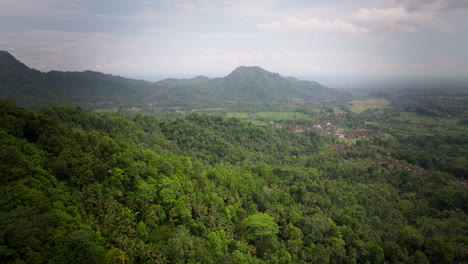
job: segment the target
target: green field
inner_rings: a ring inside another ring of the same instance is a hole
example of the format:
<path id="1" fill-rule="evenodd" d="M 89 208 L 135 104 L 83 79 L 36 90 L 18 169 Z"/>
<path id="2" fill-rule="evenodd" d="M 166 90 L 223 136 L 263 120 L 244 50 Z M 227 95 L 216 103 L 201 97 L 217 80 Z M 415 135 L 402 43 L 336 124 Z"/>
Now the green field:
<path id="1" fill-rule="evenodd" d="M 228 118 L 229 117 L 233 117 L 250 120 L 266 121 L 267 122 L 271 121 L 275 122 L 279 122 L 287 120 L 312 120 L 312 116 L 306 114 L 295 112 L 260 112 L 254 113 L 236 112 L 227 113 Z"/>
<path id="2" fill-rule="evenodd" d="M 413 112 L 401 112 L 399 116 L 391 121 L 399 124 L 393 128 L 397 130 L 401 130 L 401 133 L 411 133 L 415 135 L 450 135 L 455 136 L 459 135 L 461 136 L 466 135 L 466 127 L 459 124 L 460 120 L 459 118 L 455 118 L 423 116 Z"/>
<path id="3" fill-rule="evenodd" d="M 378 98 L 376 99 L 370 99 L 363 101 L 353 101 L 349 102 L 353 105 L 348 108 L 353 112 L 359 114 L 367 110 L 372 109 L 383 109 L 390 108 L 390 102 L 382 98 Z"/>

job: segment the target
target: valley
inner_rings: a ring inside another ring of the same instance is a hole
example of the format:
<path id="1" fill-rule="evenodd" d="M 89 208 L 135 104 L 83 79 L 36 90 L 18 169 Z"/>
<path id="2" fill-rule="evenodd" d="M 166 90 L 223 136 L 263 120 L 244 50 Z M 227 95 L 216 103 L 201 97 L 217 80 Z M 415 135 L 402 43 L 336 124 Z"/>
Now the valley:
<path id="1" fill-rule="evenodd" d="M 240 67 L 224 78 L 170 79 L 152 83 L 93 72 L 38 72 L 2 53 L 0 62 L 0 113 L 0 262 L 7 263 L 366 263 L 466 263 L 468 259 L 468 166 L 468 87 L 456 83 L 404 89 L 400 86 L 380 88 L 359 87 L 337 90 L 312 82 L 283 77 L 257 67 Z"/>

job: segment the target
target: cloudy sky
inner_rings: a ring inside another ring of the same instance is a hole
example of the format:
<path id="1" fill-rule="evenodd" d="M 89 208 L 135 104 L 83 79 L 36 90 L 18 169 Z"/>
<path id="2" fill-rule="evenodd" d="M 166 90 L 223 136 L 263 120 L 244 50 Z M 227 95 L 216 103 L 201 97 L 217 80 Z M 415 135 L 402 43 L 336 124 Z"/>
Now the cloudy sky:
<path id="1" fill-rule="evenodd" d="M 311 76 L 468 76 L 468 0 L 283 0 L 251 0 L 243 1 L 207 0 L 163 0 L 159 1 L 135 0 L 0 0 L 0 50 L 6 50 L 31 67 L 44 71 L 54 70 L 71 71 L 92 70 L 132 77 L 155 78 L 162 76 L 187 76 L 206 75 L 211 77 L 224 76 L 240 65 L 256 65 L 284 75 Z"/>

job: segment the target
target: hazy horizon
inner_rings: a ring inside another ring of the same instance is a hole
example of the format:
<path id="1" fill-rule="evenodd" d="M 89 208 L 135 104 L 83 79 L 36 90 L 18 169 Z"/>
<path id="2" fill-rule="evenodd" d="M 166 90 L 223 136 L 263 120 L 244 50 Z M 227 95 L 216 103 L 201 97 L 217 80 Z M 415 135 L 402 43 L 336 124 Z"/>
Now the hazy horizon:
<path id="1" fill-rule="evenodd" d="M 468 76 L 464 75 L 456 76 L 414 76 L 396 75 L 392 76 L 378 75 L 305 75 L 285 75 L 280 72 L 276 72 L 284 77 L 293 77 L 301 80 L 314 81 L 323 84 L 329 84 L 336 83 L 338 84 L 347 83 L 379 81 L 411 81 L 452 80 L 468 82 Z M 191 79 L 201 75 L 210 78 L 222 78 L 228 75 L 235 68 L 230 71 L 223 74 L 200 74 L 196 75 L 190 74 L 168 74 L 164 75 L 160 74 L 117 74 L 120 76 L 127 78 L 142 80 L 151 82 L 155 82 L 170 78 L 179 79 Z M 268 71 L 270 70 L 259 65 L 255 65 Z"/>
<path id="2" fill-rule="evenodd" d="M 308 1 L 277 1 L 273 0 L 247 1 L 219 1 L 203 0 L 181 1 L 93 1 L 5 0 L 0 2 L 0 48 L 8 51 L 27 65 L 42 71 L 75 71 L 92 70 L 117 75 L 154 81 L 160 78 L 205 75 L 211 77 L 223 77 L 240 65 L 257 65 L 269 71 L 283 75 L 319 81 L 345 79 L 412 77 L 433 77 L 458 78 L 468 75 L 468 53 L 464 50 L 468 43 L 468 0 L 445 0 L 415 1 L 403 0 Z"/>

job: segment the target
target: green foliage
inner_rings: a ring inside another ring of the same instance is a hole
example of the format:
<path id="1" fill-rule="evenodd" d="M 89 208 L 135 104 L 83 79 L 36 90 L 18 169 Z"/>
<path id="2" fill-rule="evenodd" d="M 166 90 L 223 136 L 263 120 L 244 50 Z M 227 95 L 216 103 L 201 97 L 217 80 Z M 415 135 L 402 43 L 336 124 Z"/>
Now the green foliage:
<path id="1" fill-rule="evenodd" d="M 214 231 L 216 232 L 212 232 L 207 235 L 205 241 L 206 247 L 210 250 L 211 254 L 217 257 L 221 256 L 226 254 L 228 249 L 228 240 L 226 236 L 224 231 Z"/>
<path id="2" fill-rule="evenodd" d="M 243 220 L 243 224 L 249 229 L 249 233 L 247 237 L 250 239 L 254 239 L 259 236 L 261 237 L 267 235 L 276 235 L 279 231 L 279 227 L 271 216 L 267 214 L 263 213 L 257 213 L 247 217 Z"/>
<path id="3" fill-rule="evenodd" d="M 161 131 L 166 138 L 176 143 L 178 148 L 173 149 L 178 153 L 195 157 L 213 163 L 223 162 L 238 163 L 247 163 L 252 164 L 258 162 L 266 162 L 272 164 L 295 163 L 299 162 L 298 156 L 313 153 L 318 149 L 318 136 L 313 132 L 302 134 L 293 133 L 289 131 L 281 130 L 266 126 L 253 126 L 247 122 L 232 118 L 227 118 L 220 116 L 211 116 L 194 114 L 190 114 L 188 117 L 169 121 L 161 124 Z"/>
<path id="4" fill-rule="evenodd" d="M 12 100 L 3 100 L 0 106 L 0 263 L 374 263 L 464 263 L 468 259 L 466 186 L 458 174 L 464 170 L 464 136 L 401 137 L 390 134 L 378 134 L 355 145 L 342 149 L 327 147 L 335 143 L 331 137 L 320 137 L 314 132 L 298 133 L 227 117 L 192 114 L 184 118 L 163 120 L 141 115 L 127 116 L 122 113 L 106 114 L 92 113 L 76 107 L 64 106 L 43 109 L 35 112 L 16 106 Z M 347 114 L 349 124 L 363 124 L 362 117 L 371 114 L 365 111 L 361 116 Z M 438 148 L 448 150 L 454 161 L 453 167 L 441 158 Z M 319 118 L 328 118 L 336 113 L 318 111 Z M 427 169 L 420 169 L 421 164 L 427 164 Z M 380 129 L 386 124 L 375 123 Z"/>

